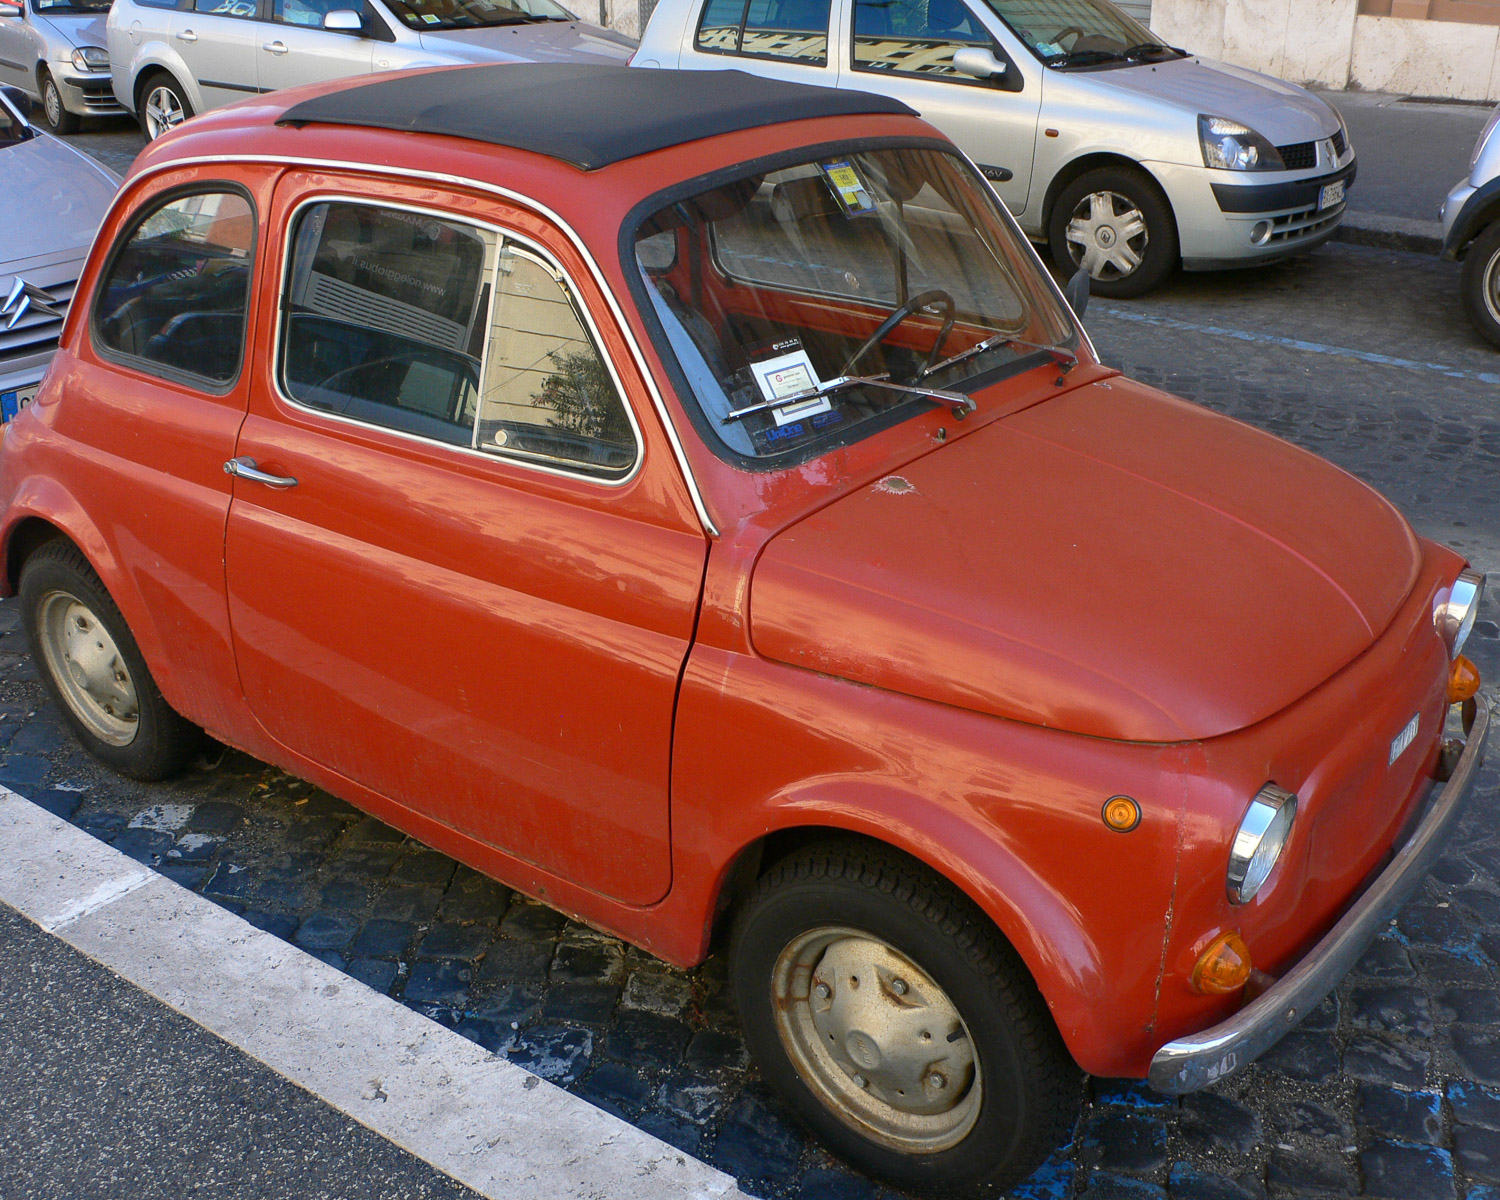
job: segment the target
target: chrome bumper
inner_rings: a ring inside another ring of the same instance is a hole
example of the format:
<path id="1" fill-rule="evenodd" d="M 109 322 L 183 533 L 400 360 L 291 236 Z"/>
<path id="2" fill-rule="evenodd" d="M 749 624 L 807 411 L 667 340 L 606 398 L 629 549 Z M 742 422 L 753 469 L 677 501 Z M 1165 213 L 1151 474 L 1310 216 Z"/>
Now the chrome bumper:
<path id="1" fill-rule="evenodd" d="M 1228 1019 L 1200 1033 L 1167 1043 L 1154 1054 L 1147 1079 L 1154 1090 L 1173 1095 L 1194 1092 L 1233 1074 L 1267 1051 L 1328 995 L 1359 960 L 1367 947 L 1425 876 L 1442 851 L 1482 759 L 1489 720 L 1488 704 L 1477 696 L 1476 713 L 1464 749 L 1448 779 L 1409 840 L 1356 903 L 1300 962 L 1266 991 Z"/>

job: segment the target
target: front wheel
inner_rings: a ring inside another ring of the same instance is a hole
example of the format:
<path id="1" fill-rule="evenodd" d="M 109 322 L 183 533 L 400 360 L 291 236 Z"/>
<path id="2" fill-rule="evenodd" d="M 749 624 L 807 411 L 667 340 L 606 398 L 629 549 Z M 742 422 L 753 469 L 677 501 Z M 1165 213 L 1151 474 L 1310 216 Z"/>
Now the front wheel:
<path id="1" fill-rule="evenodd" d="M 139 112 L 141 127 L 148 141 L 153 141 L 194 115 L 192 107 L 181 85 L 172 77 L 164 73 L 159 73 L 150 79 L 143 89 Z"/>
<path id="2" fill-rule="evenodd" d="M 40 80 L 43 113 L 49 126 L 55 134 L 62 135 L 74 133 L 80 128 L 80 117 L 66 109 L 59 87 L 49 71 L 42 69 Z"/>
<path id="3" fill-rule="evenodd" d="M 1071 277 L 1081 266 L 1089 272 L 1093 294 L 1124 299 L 1142 294 L 1161 283 L 1178 263 L 1178 241 L 1175 220 L 1166 197 L 1144 171 L 1123 166 L 1098 168 L 1084 173 L 1064 188 L 1054 203 L 1048 231 L 1051 254 L 1064 277 Z"/>
<path id="4" fill-rule="evenodd" d="M 1067 1135 L 1078 1106 L 1079 1076 L 1023 964 L 986 919 L 965 897 L 915 863 L 876 845 L 855 842 L 818 845 L 781 861 L 760 880 L 737 919 L 731 946 L 733 988 L 748 1044 L 766 1078 L 834 1151 L 867 1172 L 901 1187 L 947 1197 L 995 1196 L 1028 1176 Z"/>
<path id="5" fill-rule="evenodd" d="M 1470 246 L 1464 261 L 1461 282 L 1461 294 L 1465 309 L 1476 330 L 1493 345 L 1500 347 L 1500 220 L 1488 226 Z"/>
<path id="6" fill-rule="evenodd" d="M 126 624 L 102 582 L 73 544 L 58 538 L 43 545 L 27 559 L 21 574 L 19 592 L 23 621 L 40 677 L 82 744 L 95 757 L 127 777 L 149 781 L 169 777 L 187 766 L 203 741 L 201 731 L 177 714 L 162 697 Z"/>

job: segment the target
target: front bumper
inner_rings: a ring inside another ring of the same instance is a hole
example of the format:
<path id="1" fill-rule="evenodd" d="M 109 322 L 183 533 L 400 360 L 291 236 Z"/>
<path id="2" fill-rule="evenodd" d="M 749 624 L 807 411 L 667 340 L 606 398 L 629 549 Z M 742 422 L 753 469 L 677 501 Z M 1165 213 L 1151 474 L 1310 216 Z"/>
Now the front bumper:
<path id="1" fill-rule="evenodd" d="M 112 87 L 111 73 L 107 70 L 86 74 L 78 72 L 69 65 L 53 64 L 51 68 L 54 80 L 58 83 L 63 105 L 69 112 L 82 116 L 109 116 L 125 114 L 126 111 L 115 96 Z"/>
<path id="2" fill-rule="evenodd" d="M 1237 1072 L 1273 1046 L 1331 992 L 1364 954 L 1365 949 L 1426 875 L 1442 851 L 1481 761 L 1488 729 L 1489 709 L 1483 698 L 1477 696 L 1475 718 L 1456 766 L 1407 842 L 1356 903 L 1291 971 L 1230 1018 L 1200 1033 L 1166 1043 L 1154 1054 L 1147 1079 L 1155 1090 L 1174 1095 L 1197 1091 Z"/>

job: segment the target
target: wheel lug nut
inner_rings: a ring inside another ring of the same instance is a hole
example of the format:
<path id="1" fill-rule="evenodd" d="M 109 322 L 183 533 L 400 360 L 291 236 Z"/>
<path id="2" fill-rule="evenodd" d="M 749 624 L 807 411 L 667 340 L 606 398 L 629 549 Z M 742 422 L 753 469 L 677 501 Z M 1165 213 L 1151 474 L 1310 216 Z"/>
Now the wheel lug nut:
<path id="1" fill-rule="evenodd" d="M 852 1080 L 856 1086 L 862 1089 L 866 1088 L 868 1085 L 868 1081 L 861 1075 L 856 1073 L 852 1078 Z"/>
<path id="2" fill-rule="evenodd" d="M 818 999 L 825 1000 L 829 999 L 831 995 L 831 988 L 825 983 L 820 982 L 815 986 L 814 993 Z"/>
<path id="3" fill-rule="evenodd" d="M 891 986 L 892 991 L 897 995 L 905 995 L 909 990 L 906 981 L 898 977 L 892 979 Z"/>
<path id="4" fill-rule="evenodd" d="M 930 1085 L 935 1090 L 943 1090 L 947 1085 L 947 1079 L 940 1073 L 934 1072 L 930 1077 Z"/>

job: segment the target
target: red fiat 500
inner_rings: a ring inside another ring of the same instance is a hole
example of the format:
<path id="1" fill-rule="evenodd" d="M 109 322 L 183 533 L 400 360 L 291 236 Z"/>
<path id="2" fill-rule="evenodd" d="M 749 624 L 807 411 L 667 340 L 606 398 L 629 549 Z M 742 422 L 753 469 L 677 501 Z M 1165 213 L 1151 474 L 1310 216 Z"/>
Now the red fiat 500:
<path id="1" fill-rule="evenodd" d="M 697 963 L 722 931 L 747 1038 L 766 1076 L 837 1152 L 899 1185 L 978 1195 L 1015 1182 L 1067 1133 L 1082 1070 L 1188 1092 L 1229 1074 L 1267 1048 L 1332 988 L 1436 856 L 1478 763 L 1488 718 L 1463 647 L 1483 581 L 1350 476 L 1275 438 L 1132 382 L 1100 364 L 1071 310 L 970 162 L 896 101 L 740 75 L 514 65 L 418 73 L 267 96 L 197 119 L 143 153 L 101 229 L 42 393 L 8 428 L 0 458 L 5 587 L 18 592 L 41 673 L 85 746 L 126 775 L 155 779 L 182 766 L 201 730 L 321 785 L 479 869 L 680 965 Z"/>

